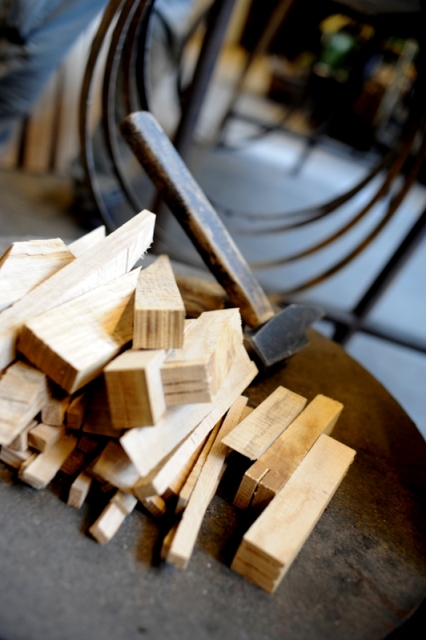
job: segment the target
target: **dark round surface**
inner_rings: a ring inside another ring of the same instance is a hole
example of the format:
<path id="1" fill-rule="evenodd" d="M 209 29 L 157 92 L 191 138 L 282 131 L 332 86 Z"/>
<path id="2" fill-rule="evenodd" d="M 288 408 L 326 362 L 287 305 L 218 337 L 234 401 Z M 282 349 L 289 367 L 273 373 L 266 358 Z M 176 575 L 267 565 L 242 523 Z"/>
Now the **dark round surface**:
<path id="1" fill-rule="evenodd" d="M 96 492 L 79 512 L 65 505 L 67 480 L 58 478 L 45 490 L 37 492 L 15 480 L 12 472 L 1 464 L 0 509 L 0 636 L 5 640 L 70 640 L 90 638 L 95 640 L 178 639 L 220 639 L 363 640 L 384 637 L 417 607 L 426 592 L 426 444 L 409 418 L 383 387 L 337 345 L 311 331 L 309 346 L 288 362 L 281 371 L 253 385 L 248 393 L 254 405 L 281 384 L 311 399 L 320 392 L 342 402 L 346 406 L 332 435 L 358 451 L 354 464 L 275 594 L 270 596 L 228 569 L 246 523 L 242 515 L 226 501 L 226 486 L 210 505 L 187 572 L 155 562 L 160 526 L 139 509 L 129 517 L 111 542 L 102 547 L 84 534 L 103 507 Z"/>

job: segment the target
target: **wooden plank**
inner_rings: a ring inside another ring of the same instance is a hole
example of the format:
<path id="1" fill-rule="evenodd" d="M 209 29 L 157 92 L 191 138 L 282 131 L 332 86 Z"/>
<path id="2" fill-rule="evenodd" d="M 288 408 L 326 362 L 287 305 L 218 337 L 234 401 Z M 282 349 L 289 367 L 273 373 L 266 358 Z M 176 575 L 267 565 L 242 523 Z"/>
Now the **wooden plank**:
<path id="1" fill-rule="evenodd" d="M 242 422 L 226 437 L 225 444 L 252 460 L 258 459 L 264 452 L 289 425 L 303 409 L 306 403 L 306 399 L 280 386 L 269 396 Z"/>
<path id="2" fill-rule="evenodd" d="M 80 509 L 84 502 L 88 494 L 92 484 L 93 479 L 86 471 L 82 471 L 73 482 L 70 488 L 67 503 L 70 507 L 71 506 L 76 509 Z"/>
<path id="3" fill-rule="evenodd" d="M 166 410 L 166 406 L 161 376 L 161 368 L 168 353 L 164 350 L 157 350 L 137 351 L 132 349 L 121 354 L 105 367 L 104 374 L 107 390 L 109 407 L 113 426 L 119 429 L 155 425 Z"/>
<path id="4" fill-rule="evenodd" d="M 77 439 L 69 435 L 64 435 L 61 439 L 43 452 L 39 454 L 33 462 L 22 471 L 20 468 L 19 476 L 22 480 L 34 488 L 39 489 L 43 488 L 49 484 L 61 467 L 63 463 L 75 447 L 77 443 Z"/>
<path id="5" fill-rule="evenodd" d="M 232 405 L 206 458 L 175 533 L 167 555 L 167 561 L 185 570 L 192 554 L 199 531 L 206 511 L 216 491 L 225 468 L 225 461 L 230 449 L 223 443 L 223 439 L 240 421 L 242 412 L 247 402 L 247 398 L 239 397 Z"/>
<path id="6" fill-rule="evenodd" d="M 223 309 L 228 301 L 227 295 L 224 289 L 216 282 L 206 280 L 191 276 L 187 276 L 176 274 L 175 279 L 184 303 L 187 317 L 192 318 L 198 318 L 203 312 Z"/>
<path id="7" fill-rule="evenodd" d="M 38 423 L 37 420 L 32 420 L 16 438 L 10 443 L 9 448 L 16 451 L 26 451 L 28 448 L 28 432 L 32 429 L 37 426 Z"/>
<path id="8" fill-rule="evenodd" d="M 22 329 L 18 342 L 18 349 L 32 362 L 49 376 L 53 381 L 70 394 L 80 389 L 101 374 L 105 365 L 132 339 L 132 325 L 134 294 L 138 273 L 137 269 L 118 278 L 27 322 Z"/>
<path id="9" fill-rule="evenodd" d="M 65 431 L 63 426 L 52 426 L 41 423 L 31 429 L 28 434 L 28 442 L 30 447 L 40 452 L 46 451 L 49 448 L 64 436 Z"/>
<path id="10" fill-rule="evenodd" d="M 66 412 L 71 400 L 71 396 L 59 388 L 54 389 L 50 388 L 49 399 L 46 405 L 42 409 L 41 416 L 41 420 L 43 424 L 54 426 L 64 425 Z"/>
<path id="11" fill-rule="evenodd" d="M 8 368 L 0 381 L 0 444 L 7 446 L 23 431 L 30 422 L 41 410 L 48 400 L 48 387 L 46 375 L 24 362 L 16 362 Z"/>
<path id="12" fill-rule="evenodd" d="M 185 308 L 175 280 L 168 256 L 160 255 L 154 263 L 141 271 L 137 286 L 135 299 L 133 347 L 137 349 L 160 349 L 181 348 L 183 344 L 185 313 Z"/>
<path id="13" fill-rule="evenodd" d="M 3 255 L 0 260 L 0 312 L 22 298 L 35 287 L 74 260 L 74 256 L 61 239 L 48 239 L 46 240 L 34 240 L 14 242 Z"/>
<path id="14" fill-rule="evenodd" d="M 235 355 L 243 340 L 241 325 L 241 317 L 238 309 L 228 309 L 203 313 L 185 332 L 183 349 L 172 350 L 163 366 L 161 372 L 167 406 L 212 401 L 225 380 Z"/>
<path id="15" fill-rule="evenodd" d="M 86 389 L 85 391 L 80 392 L 73 397 L 66 411 L 65 422 L 69 429 L 79 430 L 83 426 L 90 395 Z"/>
<path id="16" fill-rule="evenodd" d="M 164 416 L 154 428 L 137 428 L 129 430 L 121 437 L 120 442 L 142 477 L 148 476 L 170 453 L 194 431 L 195 427 L 203 421 L 203 431 L 194 447 L 186 450 L 184 459 L 180 461 L 180 466 L 175 464 L 171 465 L 171 477 L 167 478 L 165 489 L 184 465 L 193 452 L 235 400 L 246 388 L 258 373 L 256 366 L 249 358 L 242 345 L 227 377 L 213 404 L 207 403 L 199 405 L 180 406 L 169 408 Z"/>
<path id="17" fill-rule="evenodd" d="M 176 506 L 175 513 L 179 513 L 185 509 L 192 493 L 195 485 L 200 475 L 205 462 L 216 439 L 217 434 L 222 424 L 218 423 L 211 433 L 198 459 L 180 492 Z M 236 400 L 236 401 L 229 411 L 228 415 L 233 411 L 240 411 L 240 417 L 243 410 L 246 405 L 248 399 L 242 396 Z M 238 422 L 233 423 L 237 424 Z"/>
<path id="18" fill-rule="evenodd" d="M 91 250 L 84 253 L 40 284 L 9 308 L 3 311 L 0 316 L 0 370 L 6 367 L 15 357 L 15 343 L 22 326 L 31 319 L 115 279 L 129 271 L 140 257 L 147 249 L 152 241 L 155 215 L 145 210 L 132 218 L 100 242 Z"/>
<path id="19" fill-rule="evenodd" d="M 93 466 L 91 472 L 96 478 L 100 478 L 108 482 L 113 486 L 125 492 L 130 492 L 140 478 L 140 475 L 122 447 L 118 442 L 110 441 L 100 455 Z"/>
<path id="20" fill-rule="evenodd" d="M 188 460 L 169 485 L 163 495 L 164 499 L 167 500 L 178 497 L 180 492 L 185 484 L 205 445 L 208 438 L 205 438 L 198 446 Z"/>
<path id="21" fill-rule="evenodd" d="M 132 495 L 123 493 L 118 491 L 93 525 L 89 528 L 89 532 L 98 543 L 103 544 L 109 541 L 116 533 L 128 514 L 133 510 L 136 505 L 137 501 Z"/>
<path id="22" fill-rule="evenodd" d="M 282 490 L 276 496 L 246 533 L 234 559 L 231 568 L 270 593 L 275 591 L 332 498 L 354 458 L 356 452 L 343 444 L 323 434 L 318 439 Z"/>
<path id="23" fill-rule="evenodd" d="M 86 251 L 90 250 L 102 240 L 104 240 L 106 236 L 106 230 L 104 225 L 100 225 L 100 226 L 85 234 L 79 238 L 68 245 L 68 249 L 75 257 L 79 257 Z"/>
<path id="24" fill-rule="evenodd" d="M 234 500 L 234 505 L 241 509 L 248 508 L 252 502 L 260 508 L 264 507 L 283 485 L 293 472 L 304 456 L 321 433 L 330 434 L 343 408 L 343 404 L 319 394 L 295 419 L 292 423 L 271 446 L 245 473 Z"/>

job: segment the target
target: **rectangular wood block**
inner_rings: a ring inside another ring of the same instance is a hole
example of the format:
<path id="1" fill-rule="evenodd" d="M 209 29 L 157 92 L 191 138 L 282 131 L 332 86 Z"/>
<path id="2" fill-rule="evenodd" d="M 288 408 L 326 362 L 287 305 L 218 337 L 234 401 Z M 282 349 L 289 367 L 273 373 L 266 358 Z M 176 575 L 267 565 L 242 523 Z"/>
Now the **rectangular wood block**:
<path id="1" fill-rule="evenodd" d="M 169 259 L 167 255 L 160 255 L 153 264 L 141 271 L 137 285 L 135 300 L 133 347 L 137 349 L 159 349 L 180 348 L 183 344 L 185 309 L 183 301 L 176 283 Z"/>
<path id="2" fill-rule="evenodd" d="M 283 488 L 270 503 L 246 533 L 231 566 L 232 569 L 270 593 L 274 592 L 326 508 L 346 473 L 355 456 L 354 450 L 324 434 L 322 434 Z"/>
<path id="3" fill-rule="evenodd" d="M 72 436 L 65 435 L 42 453 L 39 454 L 32 463 L 27 466 L 19 476 L 22 480 L 36 489 L 40 489 L 46 487 L 60 469 L 62 465 L 73 450 L 77 443 L 77 439 Z"/>

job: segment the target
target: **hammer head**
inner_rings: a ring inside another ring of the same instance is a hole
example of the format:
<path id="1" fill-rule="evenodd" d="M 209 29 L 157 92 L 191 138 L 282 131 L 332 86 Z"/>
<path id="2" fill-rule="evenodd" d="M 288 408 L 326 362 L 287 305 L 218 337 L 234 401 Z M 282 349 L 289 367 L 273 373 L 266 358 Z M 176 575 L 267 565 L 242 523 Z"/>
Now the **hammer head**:
<path id="1" fill-rule="evenodd" d="M 290 304 L 265 323 L 255 329 L 246 330 L 244 343 L 247 350 L 262 371 L 268 370 L 299 351 L 303 347 L 309 343 L 306 334 L 306 330 L 310 325 L 323 317 L 324 313 L 320 307 Z"/>

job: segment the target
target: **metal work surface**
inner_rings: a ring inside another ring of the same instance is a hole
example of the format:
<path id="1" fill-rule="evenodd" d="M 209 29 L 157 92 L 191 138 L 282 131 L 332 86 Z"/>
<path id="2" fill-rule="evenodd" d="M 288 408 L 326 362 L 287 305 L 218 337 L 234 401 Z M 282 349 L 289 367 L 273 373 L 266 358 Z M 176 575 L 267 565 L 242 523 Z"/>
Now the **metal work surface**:
<path id="1" fill-rule="evenodd" d="M 152 561 L 158 551 L 159 525 L 139 510 L 131 514 L 110 544 L 99 546 L 84 533 L 103 507 L 94 494 L 81 511 L 75 511 L 64 504 L 65 480 L 55 480 L 47 490 L 37 492 L 13 479 L 13 473 L 1 464 L 0 503 L 0 565 L 1 569 L 0 636 L 3 640 L 65 640 L 79 638 L 110 640 L 213 638 L 311 640 L 379 639 L 397 626 L 419 604 L 426 591 L 426 444 L 411 421 L 384 388 L 335 344 L 311 331 L 309 346 L 291 359 L 283 369 L 252 386 L 249 397 L 254 405 L 281 384 L 312 399 L 319 392 L 344 402 L 345 408 L 333 436 L 357 450 L 356 461 L 274 596 L 270 596 L 228 569 L 244 528 L 244 518 L 222 495 L 215 498 L 207 514 L 187 572 Z"/>

